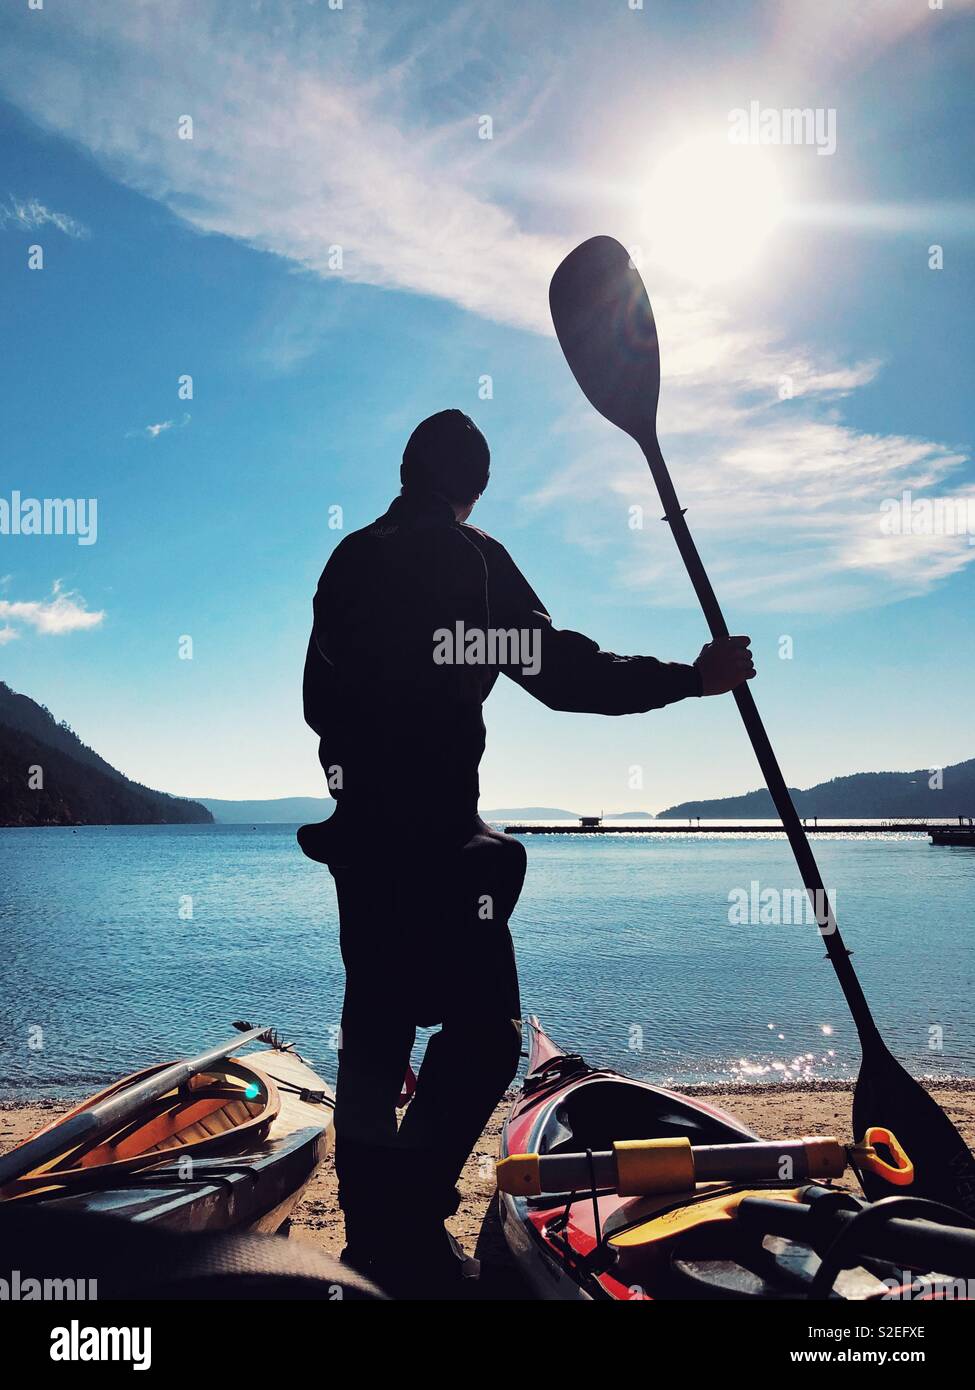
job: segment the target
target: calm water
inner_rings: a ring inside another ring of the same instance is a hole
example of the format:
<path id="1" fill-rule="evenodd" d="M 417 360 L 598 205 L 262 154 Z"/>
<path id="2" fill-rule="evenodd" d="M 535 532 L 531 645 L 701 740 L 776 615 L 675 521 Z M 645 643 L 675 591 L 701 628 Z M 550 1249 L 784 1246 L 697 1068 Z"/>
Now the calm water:
<path id="1" fill-rule="evenodd" d="M 289 825 L 0 830 L 0 903 L 4 967 L 0 987 L 0 1096 L 82 1093 L 124 1071 L 221 1041 L 234 1018 L 273 1023 L 332 1079 L 341 987 L 334 896 L 328 871 L 302 858 Z M 855 1037 L 815 927 L 754 920 L 729 924 L 729 892 L 760 893 L 773 916 L 776 895 L 800 883 L 783 837 L 676 835 L 528 837 L 529 878 L 513 924 L 526 1012 L 536 1012 L 557 1039 L 597 1061 L 657 1080 L 698 1081 L 851 1076 L 859 1063 Z M 816 839 L 814 848 L 867 995 L 892 1049 L 919 1075 L 975 1075 L 975 851 L 932 847 L 924 836 L 880 834 Z M 179 917 L 182 895 L 193 896 L 193 920 Z"/>

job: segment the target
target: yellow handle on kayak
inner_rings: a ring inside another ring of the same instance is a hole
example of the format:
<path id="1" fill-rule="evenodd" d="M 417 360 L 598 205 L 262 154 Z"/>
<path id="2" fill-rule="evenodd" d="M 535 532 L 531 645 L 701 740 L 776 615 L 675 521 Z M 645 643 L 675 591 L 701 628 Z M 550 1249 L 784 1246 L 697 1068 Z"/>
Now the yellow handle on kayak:
<path id="1" fill-rule="evenodd" d="M 512 1155 L 499 1161 L 496 1166 L 498 1191 L 514 1195 L 529 1196 L 539 1196 L 542 1190 L 540 1179 L 539 1156 L 536 1152 Z"/>
<path id="2" fill-rule="evenodd" d="M 640 1195 L 650 1192 L 679 1192 L 693 1189 L 695 1184 L 695 1160 L 690 1141 L 684 1137 L 647 1140 L 617 1141 L 608 1152 L 553 1155 L 532 1153 L 510 1155 L 496 1163 L 498 1191 L 517 1196 L 530 1197 L 553 1191 L 557 1192 L 594 1187 L 610 1187 L 622 1196 Z"/>
<path id="3" fill-rule="evenodd" d="M 860 1167 L 880 1177 L 893 1186 L 908 1186 L 913 1183 L 915 1175 L 913 1163 L 891 1130 L 882 1126 L 872 1126 L 866 1131 L 862 1143 L 851 1147 L 850 1153 Z M 887 1163 L 875 1150 L 878 1143 L 887 1148 L 893 1157 L 894 1164 Z"/>
<path id="4" fill-rule="evenodd" d="M 693 1191 L 695 1184 L 695 1163 L 690 1140 L 684 1137 L 647 1140 L 617 1141 L 613 1145 L 617 1176 L 617 1191 L 622 1197 L 655 1192 L 674 1192 Z"/>

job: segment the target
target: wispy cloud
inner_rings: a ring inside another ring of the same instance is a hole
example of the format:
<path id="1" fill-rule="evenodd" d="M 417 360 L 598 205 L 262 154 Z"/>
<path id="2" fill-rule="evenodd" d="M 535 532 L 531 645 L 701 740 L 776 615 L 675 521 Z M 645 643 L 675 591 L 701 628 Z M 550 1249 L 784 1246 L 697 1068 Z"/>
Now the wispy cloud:
<path id="1" fill-rule="evenodd" d="M 434 24 L 412 47 L 398 34 L 398 60 L 379 70 L 359 52 L 359 22 L 350 9 L 308 15 L 302 28 L 295 8 L 274 32 L 252 30 L 256 15 L 205 2 L 167 4 L 165 25 L 152 20 L 158 6 L 139 4 L 110 7 L 78 0 L 38 44 L 30 26 L 21 24 L 0 55 L 0 78 L 5 89 L 41 123 L 81 142 L 128 183 L 164 203 L 199 229 L 236 237 L 320 274 L 441 297 L 500 321 L 547 331 L 547 277 L 566 246 L 561 240 L 522 229 L 513 213 L 478 193 L 479 165 L 488 167 L 494 144 L 478 139 L 476 106 L 438 122 L 411 104 L 416 88 L 412 49 L 426 41 L 443 46 Z M 468 51 L 482 19 L 474 8 L 458 7 L 467 17 L 462 39 Z M 491 109 L 501 132 L 509 98 L 501 85 Z M 178 139 L 177 122 L 185 114 L 193 118 L 193 140 Z M 111 75 L 96 86 L 89 77 L 95 69 Z"/>
<path id="2" fill-rule="evenodd" d="M 696 434 L 664 436 L 664 451 L 718 592 L 730 603 L 747 600 L 750 607 L 785 611 L 850 609 L 921 594 L 975 561 L 975 549 L 964 535 L 889 534 L 882 505 L 908 491 L 914 496 L 971 501 L 975 515 L 975 494 L 958 483 L 967 455 L 930 441 L 894 435 L 873 435 L 804 414 L 801 402 L 785 401 L 753 410 L 734 420 L 732 429 Z M 659 524 L 659 504 L 645 463 L 637 447 L 582 407 L 564 422 L 565 433 L 576 441 L 576 459 L 538 490 L 528 504 L 553 508 L 562 515 L 568 538 L 591 551 L 609 556 L 619 586 L 642 593 L 649 602 L 668 606 L 694 602 L 665 525 Z M 643 527 L 633 530 L 631 507 L 643 508 Z"/>
<path id="3" fill-rule="evenodd" d="M 182 429 L 189 425 L 191 417 L 187 412 L 181 419 L 171 419 L 149 424 L 136 430 L 127 431 L 126 438 L 140 437 L 155 440 L 161 435 L 175 429 Z"/>
<path id="4" fill-rule="evenodd" d="M 88 228 L 68 214 L 50 209 L 36 199 L 22 200 L 11 196 L 6 203 L 0 203 L 0 229 L 11 227 L 26 231 L 33 231 L 50 225 L 71 239 L 84 239 L 90 235 Z"/>
<path id="5" fill-rule="evenodd" d="M 0 619 L 6 623 L 0 640 L 9 642 L 21 634 L 13 624 L 28 628 L 41 635 L 60 635 L 96 627 L 104 621 L 105 611 L 89 611 L 83 598 L 75 592 L 63 590 L 61 581 L 57 580 L 52 587 L 51 597 L 43 600 L 0 600 Z"/>

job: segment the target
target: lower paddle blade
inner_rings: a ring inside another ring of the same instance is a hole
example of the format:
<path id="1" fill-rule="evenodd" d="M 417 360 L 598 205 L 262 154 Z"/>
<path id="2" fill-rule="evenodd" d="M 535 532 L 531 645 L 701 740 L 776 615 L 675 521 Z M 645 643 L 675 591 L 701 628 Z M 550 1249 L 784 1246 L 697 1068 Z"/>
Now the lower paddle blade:
<path id="1" fill-rule="evenodd" d="M 557 268 L 550 286 L 550 308 L 559 343 L 579 386 L 597 411 L 639 441 L 654 433 L 660 378 L 659 351 L 655 321 L 645 286 L 626 249 L 612 237 L 600 236 L 588 240 L 570 253 Z"/>
<path id="2" fill-rule="evenodd" d="M 855 1139 L 860 1140 L 870 1126 L 881 1125 L 892 1131 L 914 1165 L 915 1177 L 911 1187 L 900 1191 L 954 1206 L 975 1220 L 975 1159 L 965 1142 L 938 1103 L 897 1061 L 879 1039 L 864 1048 L 864 1058 L 853 1097 L 853 1126 Z M 865 1193 L 871 1201 L 892 1195 L 892 1190 L 882 1178 L 865 1170 L 860 1176 Z"/>

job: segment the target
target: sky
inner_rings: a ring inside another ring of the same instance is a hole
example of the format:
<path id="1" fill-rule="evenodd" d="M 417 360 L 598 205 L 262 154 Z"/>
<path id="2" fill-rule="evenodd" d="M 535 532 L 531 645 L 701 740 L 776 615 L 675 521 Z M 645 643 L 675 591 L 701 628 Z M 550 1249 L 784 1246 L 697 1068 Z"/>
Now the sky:
<path id="1" fill-rule="evenodd" d="M 659 428 L 664 454 L 731 630 L 752 635 L 758 674 L 752 688 L 791 786 L 857 771 L 945 766 L 972 756 L 974 498 L 971 391 L 975 198 L 970 86 L 975 30 L 968 0 L 754 3 L 521 0 L 489 5 L 343 0 L 8 0 L 0 16 L 0 291 L 4 348 L 0 522 L 13 497 L 96 499 L 96 533 L 0 536 L 0 678 L 45 704 L 129 777 L 174 793 L 234 798 L 327 794 L 300 708 L 301 671 L 316 580 L 335 542 L 380 514 L 396 491 L 402 445 L 419 418 L 451 405 L 471 413 L 492 445 L 492 482 L 471 520 L 504 542 L 555 619 L 613 650 L 691 661 L 708 635 L 636 446 L 587 406 L 562 359 L 548 319 L 547 284 L 561 257 L 588 235 L 613 234 L 632 251 L 654 304 L 663 355 Z M 502 681 L 487 704 L 481 805 L 654 811 L 683 800 L 745 792 L 761 781 L 730 696 L 622 719 L 553 713 Z M 812 113 L 792 143 L 787 109 Z"/>

